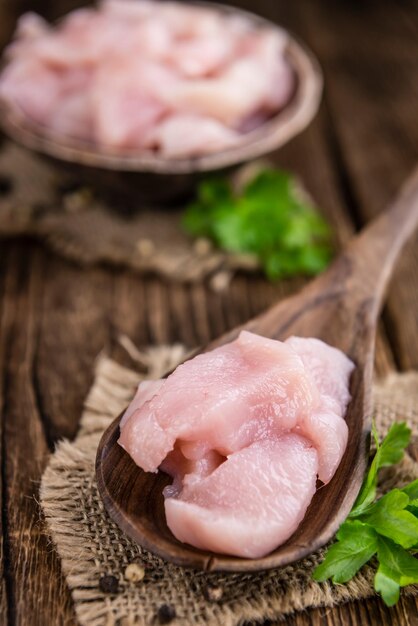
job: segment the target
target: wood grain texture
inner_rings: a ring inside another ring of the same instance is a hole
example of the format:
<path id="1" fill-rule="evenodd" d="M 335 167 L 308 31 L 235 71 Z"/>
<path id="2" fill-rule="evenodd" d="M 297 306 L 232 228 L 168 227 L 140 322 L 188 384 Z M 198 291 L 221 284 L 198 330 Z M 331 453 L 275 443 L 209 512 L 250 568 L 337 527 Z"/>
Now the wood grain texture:
<path id="1" fill-rule="evenodd" d="M 302 29 L 307 40 L 321 61 L 327 81 L 326 100 L 334 125 L 334 130 L 339 148 L 339 156 L 358 221 L 363 223 L 378 213 L 418 161 L 418 133 L 416 121 L 416 110 L 418 95 L 415 79 L 418 61 L 418 43 L 416 34 L 416 3 L 409 3 L 415 10 L 408 11 L 408 7 L 390 3 L 390 11 L 385 4 L 372 2 L 346 3 L 345 11 L 329 11 L 325 3 L 303 1 L 300 14 Z M 418 356 L 416 347 L 410 338 L 418 335 L 418 315 L 403 317 L 404 310 L 418 310 L 418 292 L 416 288 L 418 271 L 417 235 L 411 241 L 395 273 L 385 313 L 388 331 L 392 335 L 397 361 L 403 369 L 418 366 Z M 355 41 L 355 51 L 345 44 L 349 41 Z M 321 24 L 321 36 L 317 35 Z"/>
<path id="2" fill-rule="evenodd" d="M 369 0 L 358 2 L 343 0 L 332 5 L 324 0 L 301 0 L 296 3 L 272 0 L 237 0 L 233 3 L 284 23 L 307 42 L 320 59 L 326 74 L 325 104 L 312 126 L 277 155 L 277 162 L 297 172 L 337 230 L 339 244 L 344 243 L 354 227 L 358 227 L 383 207 L 416 159 L 416 113 L 418 102 L 416 83 L 418 2 L 410 0 L 400 3 Z M 123 331 L 138 345 L 145 345 L 157 335 L 196 346 L 219 335 L 236 323 L 242 323 L 300 286 L 300 280 L 271 285 L 256 277 L 237 277 L 224 293 L 215 293 L 207 285 L 195 289 L 165 284 L 153 278 L 144 279 L 127 272 L 80 270 L 29 244 L 0 244 L 0 285 L 20 283 L 26 271 L 40 275 L 43 302 L 32 313 L 37 322 L 31 326 L 38 333 L 32 371 L 37 378 L 37 396 L 45 412 L 44 424 L 55 422 L 53 435 L 45 431 L 50 443 L 56 436 L 75 433 L 84 395 L 92 376 L 98 344 L 108 345 Z M 75 626 L 76 622 L 58 566 L 44 555 L 53 547 L 37 540 L 36 527 L 25 521 L 20 532 L 22 551 L 9 551 L 8 528 L 15 533 L 17 516 L 23 521 L 21 500 L 3 507 L 3 528 L 9 589 L 29 589 L 28 594 L 20 593 L 19 623 L 13 609 L 13 593 L 9 593 L 10 616 L 5 615 L 4 592 L 0 604 L 0 624 L 24 626 Z M 417 279 L 417 246 L 410 245 L 399 267 L 389 294 L 390 309 L 385 315 L 377 341 L 376 362 L 381 375 L 393 367 L 394 360 L 405 368 L 415 365 L 418 352 L 416 283 Z M 404 598 L 395 609 L 387 609 L 377 598 L 332 609 L 310 611 L 285 619 L 290 626 L 376 626 L 418 626 L 418 601 Z M 28 285 L 1 293 L 0 316 L 8 319 L 7 332 L 0 335 L 0 386 L 3 394 L 10 386 L 9 354 L 3 348 L 14 344 L 27 327 L 24 314 L 13 320 L 19 297 L 21 309 L 28 308 Z M 53 19 L 85 2 L 81 0 L 5 0 L 0 3 L 0 47 L 11 34 L 16 17 L 25 10 L 36 10 Z M 36 476 L 32 476 L 33 465 L 20 467 L 19 477 L 32 488 L 30 498 L 37 496 Z M 170 315 L 161 315 L 156 326 L 148 294 L 158 292 L 151 305 L 166 302 Z M 18 392 L 14 387 L 13 396 L 35 393 L 31 375 L 23 377 Z M 69 295 L 63 296 L 59 314 L 52 310 L 60 292 L 67 290 Z M 46 442 L 31 454 L 45 462 Z M 10 442 L 10 427 L 6 435 L 3 427 L 2 450 L 6 450 Z M 77 307 L 85 312 L 75 317 L 72 301 L 78 290 Z M 2 424 L 9 420 L 9 409 L 2 401 Z M 71 365 L 59 364 L 59 353 L 72 358 Z M 32 588 L 37 590 L 40 599 L 34 609 Z M 26 567 L 15 563 L 22 555 L 26 555 Z M 16 429 L 15 448 L 23 435 Z M 45 262 L 33 265 L 36 254 Z M 362 105 L 353 110 L 353 97 Z M 38 520 L 39 508 L 30 509 Z M 347 93 L 349 79 L 353 94 Z M 393 79 L 399 89 L 391 89 Z M 371 27 L 374 37 L 368 42 Z M 390 99 L 390 109 L 383 105 Z M 77 330 L 71 329 L 77 319 Z"/>
<path id="3" fill-rule="evenodd" d="M 3 499 L 3 489 L 4 485 L 3 476 L 4 462 L 3 464 L 4 448 L 1 444 L 0 449 L 0 466 L 1 470 L 0 495 L 0 503 L 2 514 L 0 517 L 0 624 L 6 624 L 8 620 L 7 591 L 5 555 L 5 526 L 3 522 L 3 512 L 4 508 Z M 3 372 L 5 367 L 5 356 L 8 338 L 5 332 L 0 335 L 0 411 L 2 416 L 4 412 L 4 393 L 5 393 Z M 6 267 L 8 254 L 4 250 L 0 250 L 0 286 L 1 302 L 3 302 L 6 294 Z M 4 438 L 3 435 L 3 420 L 0 420 L 0 440 L 3 445 Z M 0 327 L 4 327 L 4 322 L 0 318 Z M 1 312 L 3 315 L 3 308 Z"/>
<path id="4" fill-rule="evenodd" d="M 173 536 L 166 523 L 163 490 L 170 480 L 165 473 L 143 472 L 118 444 L 120 418 L 116 419 L 104 433 L 97 452 L 96 473 L 99 490 L 106 508 L 113 520 L 134 540 L 157 555 L 179 565 L 211 571 L 254 571 L 287 565 L 310 554 L 330 540 L 350 511 L 361 485 L 367 465 L 371 420 L 371 394 L 375 339 L 378 319 L 386 287 L 400 252 L 418 224 L 418 168 L 403 187 L 393 205 L 351 241 L 329 269 L 297 294 L 281 301 L 259 316 L 232 330 L 203 348 L 204 352 L 223 345 L 236 338 L 240 330 L 244 329 L 272 339 L 284 340 L 290 336 L 317 337 L 346 354 L 356 366 L 351 379 L 350 389 L 352 398 L 345 416 L 349 431 L 349 442 L 343 458 L 331 482 L 317 490 L 301 523 L 290 539 L 263 558 L 247 559 L 211 553 L 180 542 Z M 167 311 L 164 301 L 159 307 L 159 311 Z"/>
<path id="5" fill-rule="evenodd" d="M 76 433 L 83 400 L 92 384 L 93 374 L 91 367 L 92 362 L 109 340 L 109 332 L 110 326 L 109 313 L 113 295 L 113 277 L 99 268 L 83 275 L 79 270 L 57 259 L 49 269 L 43 294 L 38 303 L 39 333 L 34 357 L 32 382 L 37 396 L 38 405 L 43 417 L 45 429 L 50 447 L 61 437 L 73 438 Z M 76 389 L 77 393 L 68 393 L 70 387 Z"/>
<path id="6" fill-rule="evenodd" d="M 43 288 L 42 278 L 44 261 L 39 253 L 33 254 L 31 266 L 27 267 L 24 254 L 24 246 L 19 246 L 11 252 L 10 261 L 17 271 L 9 272 L 6 277 L 0 335 L 9 339 L 4 353 L 3 448 L 3 510 L 7 523 L 3 530 L 5 539 L 6 583 L 10 622 L 19 624 L 29 620 L 32 624 L 42 626 L 46 623 L 56 623 L 69 607 L 69 595 L 60 576 L 60 566 L 56 555 L 48 546 L 49 539 L 40 516 L 35 496 L 35 487 L 39 482 L 48 457 L 48 448 L 43 421 L 38 409 L 36 394 L 32 383 L 33 363 L 39 320 L 36 314 Z M 61 584 L 50 586 L 45 579 L 46 575 L 57 579 Z"/>

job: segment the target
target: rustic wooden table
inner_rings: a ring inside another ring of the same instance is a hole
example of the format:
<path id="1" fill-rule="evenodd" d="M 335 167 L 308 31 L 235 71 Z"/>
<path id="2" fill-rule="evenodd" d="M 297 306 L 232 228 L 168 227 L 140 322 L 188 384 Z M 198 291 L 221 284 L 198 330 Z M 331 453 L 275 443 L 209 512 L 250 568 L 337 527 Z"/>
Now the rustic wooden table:
<path id="1" fill-rule="evenodd" d="M 54 256 L 33 242 L 19 240 L 0 244 L 0 313 L 1 499 L 0 624 L 25 626 L 76 625 L 69 593 L 60 571 L 60 564 L 41 519 L 37 499 L 39 479 L 56 441 L 62 437 L 74 437 L 84 398 L 91 384 L 95 357 L 117 332 L 125 332 L 137 345 L 179 341 L 193 347 L 240 323 L 299 286 L 301 280 L 272 285 L 260 278 L 237 276 L 226 293 L 216 294 L 205 285 L 183 286 L 121 270 L 80 268 Z M 277 163 L 298 172 L 336 230 L 341 245 L 352 233 L 380 211 L 418 160 L 418 3 L 411 2 L 300 0 L 294 3 L 283 0 L 241 0 L 236 3 L 281 22 L 303 38 L 317 54 L 325 71 L 326 91 L 320 114 L 310 128 L 277 155 Z M 377 343 L 376 374 L 418 367 L 418 237 L 414 238 L 402 258 L 388 294 Z M 377 599 L 325 610 L 317 610 L 287 618 L 288 625 L 324 624 L 343 625 L 386 624 L 418 625 L 418 600 L 404 599 L 390 611 Z M 30 8 L 53 18 L 80 3 L 66 0 L 2 0 L 0 7 L 0 45 L 8 40 L 18 14 Z"/>

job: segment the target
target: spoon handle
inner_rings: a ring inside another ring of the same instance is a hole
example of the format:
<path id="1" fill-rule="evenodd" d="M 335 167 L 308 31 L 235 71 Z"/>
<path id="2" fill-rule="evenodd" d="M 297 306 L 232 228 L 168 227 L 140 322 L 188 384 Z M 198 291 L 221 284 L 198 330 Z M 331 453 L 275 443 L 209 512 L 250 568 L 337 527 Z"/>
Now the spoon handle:
<path id="1" fill-rule="evenodd" d="M 418 166 L 404 184 L 394 200 L 386 210 L 362 230 L 360 234 L 351 241 L 342 256 L 342 260 L 349 260 L 352 265 L 352 277 L 357 279 L 355 283 L 355 289 L 359 291 L 360 283 L 363 294 L 374 295 L 377 305 L 381 303 L 387 285 L 400 252 L 418 224 Z"/>

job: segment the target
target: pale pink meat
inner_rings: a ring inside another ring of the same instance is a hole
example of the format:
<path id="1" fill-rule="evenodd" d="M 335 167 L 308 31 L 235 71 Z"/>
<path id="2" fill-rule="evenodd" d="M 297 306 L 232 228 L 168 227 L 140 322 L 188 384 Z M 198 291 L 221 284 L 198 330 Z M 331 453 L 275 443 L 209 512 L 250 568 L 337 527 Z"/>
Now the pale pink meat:
<path id="1" fill-rule="evenodd" d="M 235 132 L 213 118 L 195 115 L 173 114 L 158 124 L 149 132 L 145 141 L 145 145 L 158 148 L 162 156 L 169 158 L 177 157 L 182 158 L 198 155 L 204 152 L 209 153 L 228 148 L 237 144 L 240 136 Z"/>
<path id="2" fill-rule="evenodd" d="M 220 39 L 218 35 L 207 36 L 199 38 L 188 39 L 177 42 L 167 54 L 167 61 L 175 67 L 180 73 L 189 78 L 200 77 L 212 74 L 225 66 L 234 53 L 235 49 L 234 42 L 231 38 L 227 38 L 227 33 L 225 39 Z"/>
<path id="3" fill-rule="evenodd" d="M 42 36 L 45 36 L 49 31 L 49 25 L 42 17 L 32 12 L 28 12 L 20 17 L 18 21 L 16 33 L 17 39 L 30 40 L 38 39 Z"/>
<path id="4" fill-rule="evenodd" d="M 199 457 L 192 459 L 187 458 L 184 454 L 181 446 L 176 444 L 175 448 L 170 452 L 161 464 L 160 469 L 174 478 L 173 483 L 164 489 L 164 497 L 170 497 L 177 496 L 181 491 L 182 487 L 199 483 L 202 478 L 210 475 L 226 458 L 213 450 L 200 451 L 201 455 Z"/>
<path id="5" fill-rule="evenodd" d="M 264 556 L 291 536 L 302 520 L 315 491 L 318 463 L 316 450 L 307 440 L 295 434 L 288 434 L 281 437 L 258 441 L 232 455 L 209 475 L 192 484 L 186 484 L 179 496 L 165 498 L 166 521 L 176 538 L 199 548 L 215 552 L 256 558 Z"/>
<path id="6" fill-rule="evenodd" d="M 166 62 L 174 46 L 173 35 L 170 31 L 168 25 L 163 22 L 154 14 L 138 23 L 134 29 L 132 26 L 132 46 L 133 54 L 140 52 L 142 57 L 162 62 Z"/>
<path id="7" fill-rule="evenodd" d="M 48 126 L 47 127 L 63 137 L 68 136 L 80 139 L 93 140 L 93 119 L 90 104 L 90 91 L 86 88 L 90 81 L 91 76 L 90 71 L 86 68 L 67 68 L 63 73 L 61 84 L 61 92 L 56 96 L 60 104 L 51 110 Z"/>
<path id="8" fill-rule="evenodd" d="M 348 436 L 348 428 L 346 423 L 343 418 L 334 413 L 322 411 L 317 409 L 317 411 L 305 415 L 300 421 L 298 426 L 295 430 L 310 440 L 317 449 L 319 465 L 318 468 L 318 478 L 325 484 L 329 482 L 333 476 L 341 460 L 346 448 Z"/>
<path id="9" fill-rule="evenodd" d="M 49 31 L 49 25 L 43 18 L 32 12 L 28 12 L 20 17 L 18 21 L 13 41 L 7 47 L 5 51 L 5 56 L 9 63 L 8 69 L 14 65 L 19 57 L 27 58 L 33 55 L 33 46 L 35 41 L 48 35 Z M 3 78 L 0 75 L 0 87 Z"/>
<path id="10" fill-rule="evenodd" d="M 59 135 L 72 137 L 85 140 L 93 140 L 92 129 L 92 119 L 89 113 L 88 99 L 90 95 L 80 92 L 63 97 L 59 108 L 52 110 L 49 122 L 49 128 Z"/>
<path id="11" fill-rule="evenodd" d="M 301 358 L 286 344 L 265 338 L 243 331 L 236 341 L 190 360 L 177 368 L 162 385 L 158 394 L 140 409 L 136 411 L 123 427 L 119 442 L 129 453 L 137 464 L 147 471 L 156 471 L 163 460 L 174 447 L 176 441 L 206 441 L 209 447 L 226 456 L 249 445 L 252 441 L 290 430 L 297 425 L 298 419 L 318 404 L 318 391 L 306 373 Z M 138 441 L 142 437 L 148 443 L 144 446 Z"/>
<path id="12" fill-rule="evenodd" d="M 224 20 L 221 15 L 209 8 L 188 5 L 183 3 L 169 2 L 163 2 L 158 7 L 158 13 L 166 22 L 176 37 L 181 40 L 190 39 L 194 37 L 204 37 L 208 35 L 219 35 L 223 32 Z"/>
<path id="13" fill-rule="evenodd" d="M 67 17 L 64 23 L 44 37 L 38 39 L 33 46 L 33 52 L 43 63 L 59 68 L 65 68 L 77 66 L 94 65 L 105 51 L 103 36 L 103 31 L 100 27 L 102 20 L 101 16 L 95 16 L 94 10 L 80 9 Z M 109 36 L 106 28 L 106 42 Z"/>
<path id="14" fill-rule="evenodd" d="M 348 358 L 344 353 L 315 338 L 306 339 L 298 337 L 291 337 L 286 340 L 286 344 L 290 346 L 301 358 L 305 366 L 318 388 L 322 396 L 323 406 L 334 412 L 341 417 L 343 416 L 348 403 L 351 398 L 347 383 L 347 380 L 354 368 L 354 364 Z"/>
<path id="15" fill-rule="evenodd" d="M 281 109 L 290 98 L 293 87 L 293 74 L 285 57 L 287 38 L 280 30 L 256 26 L 244 16 L 223 13 L 213 8 L 170 2 L 154 2 L 147 0 L 103 0 L 97 7 L 76 9 L 52 26 L 32 12 L 20 18 L 14 41 L 5 51 L 8 64 L 0 76 L 0 98 L 17 106 L 27 115 L 47 130 L 58 134 L 60 142 L 67 137 L 86 141 L 109 150 L 153 151 L 168 159 L 185 158 L 226 150 L 246 139 L 247 134 Z M 89 81 L 73 81 L 72 77 L 85 73 Z"/>
<path id="16" fill-rule="evenodd" d="M 140 383 L 138 387 L 134 398 L 127 409 L 124 413 L 121 419 L 120 425 L 121 429 L 127 421 L 132 416 L 135 411 L 139 409 L 156 395 L 164 382 L 161 378 L 157 380 L 145 380 Z"/>
<path id="17" fill-rule="evenodd" d="M 192 359 L 179 367 L 165 380 L 142 383 L 121 424 L 120 443 L 145 471 L 155 471 L 159 467 L 174 479 L 164 492 L 167 522 L 174 535 L 180 540 L 200 548 L 222 553 L 254 558 L 263 556 L 288 538 L 300 524 L 315 490 L 317 477 L 326 484 L 334 475 L 347 445 L 348 429 L 343 418 L 350 398 L 348 386 L 353 364 L 344 354 L 319 340 L 292 337 L 283 343 L 243 331 L 235 341 Z"/>
<path id="18" fill-rule="evenodd" d="M 128 61 L 122 57 L 117 57 L 111 62 L 97 72 L 95 86 L 92 95 L 92 102 L 94 125 L 94 134 L 98 143 L 114 147 L 131 147 L 145 143 L 149 134 L 157 123 L 169 110 L 159 96 L 162 89 L 168 88 L 175 79 L 170 70 L 156 63 L 144 61 L 139 58 L 133 58 Z M 138 82 L 132 82 L 132 73 L 138 78 Z"/>
<path id="19" fill-rule="evenodd" d="M 165 95 L 172 105 L 198 114 L 211 116 L 228 125 L 237 127 L 247 118 L 261 111 L 267 112 L 277 110 L 289 99 L 293 86 L 293 75 L 283 56 L 287 38 L 274 32 L 267 32 L 262 35 L 252 33 L 246 36 L 247 43 L 243 47 L 241 53 L 237 56 L 213 78 L 179 83 L 175 89 Z"/>
<path id="20" fill-rule="evenodd" d="M 347 424 L 343 418 L 348 404 L 351 398 L 347 382 L 355 365 L 340 351 L 317 339 L 306 339 L 298 337 L 289 337 L 285 343 L 291 346 L 302 359 L 306 369 L 320 392 L 320 401 L 314 412 L 305 415 L 299 424 L 299 431 L 313 442 L 319 453 L 319 466 L 318 477 L 325 483 L 329 482 L 339 465 L 347 444 L 348 434 Z"/>
<path id="21" fill-rule="evenodd" d="M 40 124 L 45 124 L 50 118 L 56 107 L 56 103 L 60 100 L 62 92 L 62 85 L 57 81 L 55 71 L 43 65 L 35 58 L 19 58 L 12 66 L 7 66 L 2 75 L 0 83 L 0 98 L 11 98 L 16 105 L 32 120 Z M 36 79 L 42 85 L 42 89 L 33 89 L 33 83 Z"/>
<path id="22" fill-rule="evenodd" d="M 263 105 L 263 100 L 270 84 L 270 80 L 266 73 L 259 71 L 259 64 L 256 59 L 249 56 L 235 60 L 229 65 L 217 76 L 207 80 L 202 78 L 191 81 L 178 83 L 174 88 L 165 94 L 165 99 L 172 107 L 188 112 L 205 116 L 210 116 L 232 127 L 237 126 L 248 116 Z"/>
<path id="23" fill-rule="evenodd" d="M 127 19 L 130 21 L 140 18 L 147 17 L 155 13 L 156 5 L 155 0 L 142 0 L 138 1 L 128 0 L 102 0 L 101 7 L 106 14 L 111 16 L 115 19 L 122 18 Z"/>
<path id="24" fill-rule="evenodd" d="M 271 88 L 263 90 L 263 95 L 259 110 L 272 112 L 279 109 L 288 101 L 294 86 L 294 76 L 285 57 L 287 38 L 285 33 L 270 32 L 266 31 L 261 38 L 257 33 L 251 32 L 244 37 L 241 44 L 243 53 L 250 58 L 255 60 L 264 71 L 264 78 Z"/>

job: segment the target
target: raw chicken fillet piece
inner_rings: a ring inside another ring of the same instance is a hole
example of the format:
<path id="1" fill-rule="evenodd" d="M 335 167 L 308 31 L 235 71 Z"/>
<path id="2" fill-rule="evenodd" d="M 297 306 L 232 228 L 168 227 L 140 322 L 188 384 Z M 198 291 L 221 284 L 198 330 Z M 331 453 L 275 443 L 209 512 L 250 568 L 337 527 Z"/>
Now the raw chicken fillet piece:
<path id="1" fill-rule="evenodd" d="M 296 434 L 287 434 L 280 438 L 262 439 L 233 454 L 208 476 L 190 486 L 186 485 L 178 497 L 168 497 L 165 501 L 165 510 L 168 524 L 174 535 L 180 540 L 206 550 L 252 558 L 268 553 L 288 538 L 297 529 L 315 492 L 318 463 L 317 452 L 307 440 Z"/>
<path id="2" fill-rule="evenodd" d="M 243 331 L 235 341 L 196 357 L 179 366 L 166 380 L 142 381 L 134 399 L 122 418 L 119 443 L 142 469 L 155 472 L 159 468 L 173 477 L 173 483 L 164 490 L 167 524 L 178 539 L 200 548 L 222 553 L 253 558 L 264 556 L 291 536 L 303 518 L 315 491 L 317 477 L 325 483 L 332 479 L 346 448 L 348 431 L 344 416 L 350 397 L 348 386 L 353 364 L 344 354 L 319 340 L 292 337 L 282 343 Z"/>
<path id="3" fill-rule="evenodd" d="M 311 406 L 319 401 L 318 391 L 306 372 L 301 358 L 287 344 L 263 338 L 247 332 L 242 332 L 236 341 L 190 360 L 178 367 L 163 383 L 158 393 L 129 419 L 124 424 L 120 441 L 138 465 L 147 471 L 156 471 L 178 440 L 181 447 L 184 442 L 204 442 L 207 449 L 214 449 L 226 456 L 271 433 L 278 434 L 293 429 L 303 415 L 309 411 Z"/>

